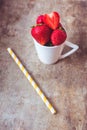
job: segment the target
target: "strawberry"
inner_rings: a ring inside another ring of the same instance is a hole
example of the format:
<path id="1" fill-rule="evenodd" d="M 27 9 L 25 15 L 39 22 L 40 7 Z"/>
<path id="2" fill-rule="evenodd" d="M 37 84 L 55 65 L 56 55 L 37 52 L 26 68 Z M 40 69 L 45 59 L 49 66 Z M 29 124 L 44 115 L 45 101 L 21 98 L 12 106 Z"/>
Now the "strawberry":
<path id="1" fill-rule="evenodd" d="M 41 25 L 36 25 L 36 26 L 32 28 L 31 33 L 31 34 L 35 40 L 41 44 L 41 45 L 45 45 L 50 39 L 51 33 L 52 31 L 47 25 L 43 24 Z"/>
<path id="2" fill-rule="evenodd" d="M 44 23 L 43 20 L 43 15 L 39 15 L 36 20 L 36 23 L 39 24 Z"/>
<path id="3" fill-rule="evenodd" d="M 60 22 L 58 25 L 58 28 L 62 28 L 62 24 Z"/>
<path id="4" fill-rule="evenodd" d="M 67 35 L 65 31 L 58 29 L 57 29 L 53 31 L 51 35 L 51 41 L 54 46 L 62 44 L 66 39 L 67 37 Z"/>
<path id="5" fill-rule="evenodd" d="M 54 30 L 58 27 L 60 19 L 60 17 L 58 13 L 57 12 L 53 12 L 49 14 L 45 14 L 43 18 L 44 23 L 50 27 L 50 28 Z"/>

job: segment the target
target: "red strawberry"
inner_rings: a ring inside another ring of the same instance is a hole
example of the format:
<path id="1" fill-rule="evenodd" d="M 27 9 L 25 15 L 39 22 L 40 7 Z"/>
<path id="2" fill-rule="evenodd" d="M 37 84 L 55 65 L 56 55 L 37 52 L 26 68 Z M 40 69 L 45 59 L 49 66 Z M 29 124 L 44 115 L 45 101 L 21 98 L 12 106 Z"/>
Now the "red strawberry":
<path id="1" fill-rule="evenodd" d="M 58 25 L 58 28 L 62 28 L 62 24 L 60 22 Z"/>
<path id="2" fill-rule="evenodd" d="M 42 15 L 38 16 L 38 17 L 36 21 L 37 24 L 44 23 L 43 20 L 43 15 Z"/>
<path id="3" fill-rule="evenodd" d="M 62 44 L 66 39 L 67 37 L 67 35 L 65 31 L 58 29 L 57 29 L 53 31 L 51 37 L 51 41 L 54 46 Z"/>
<path id="4" fill-rule="evenodd" d="M 44 45 L 50 40 L 51 33 L 52 31 L 47 25 L 43 24 L 42 25 L 38 25 L 32 28 L 31 33 L 34 39 L 41 44 Z"/>
<path id="5" fill-rule="evenodd" d="M 57 12 L 53 12 L 49 14 L 45 14 L 43 18 L 45 24 L 49 26 L 50 28 L 54 30 L 58 27 L 60 19 L 60 17 L 58 13 Z"/>

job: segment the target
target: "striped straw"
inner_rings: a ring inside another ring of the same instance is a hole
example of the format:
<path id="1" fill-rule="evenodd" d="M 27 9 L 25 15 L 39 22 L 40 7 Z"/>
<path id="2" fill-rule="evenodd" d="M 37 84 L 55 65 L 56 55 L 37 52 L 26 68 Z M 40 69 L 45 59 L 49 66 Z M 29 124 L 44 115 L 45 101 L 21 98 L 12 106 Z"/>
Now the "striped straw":
<path id="1" fill-rule="evenodd" d="M 50 103 L 46 97 L 40 89 L 33 79 L 28 72 L 24 67 L 20 61 L 11 49 L 12 48 L 7 48 L 7 50 L 16 63 L 24 74 L 33 87 L 39 95 L 45 104 L 49 109 L 52 113 L 53 114 L 57 113 L 56 112 L 56 111 Z"/>

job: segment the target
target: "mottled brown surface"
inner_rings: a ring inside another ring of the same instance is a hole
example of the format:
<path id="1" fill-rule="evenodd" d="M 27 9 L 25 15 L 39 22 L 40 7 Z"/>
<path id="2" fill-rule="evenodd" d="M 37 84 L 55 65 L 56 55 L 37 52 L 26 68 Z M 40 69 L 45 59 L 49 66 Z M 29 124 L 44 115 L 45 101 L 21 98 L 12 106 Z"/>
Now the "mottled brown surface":
<path id="1" fill-rule="evenodd" d="M 0 0 L 0 130 L 87 130 L 87 4 L 86 0 L 49 0 L 34 0 Z M 68 40 L 79 45 L 79 50 L 75 53 L 69 57 L 53 65 L 45 65 L 40 62 L 37 56 L 30 33 L 30 28 L 35 22 L 36 17 L 40 14 L 45 13 L 49 13 L 54 10 L 60 13 L 62 23 L 66 29 L 68 36 Z M 9 55 L 7 51 L 6 52 L 7 47 L 11 47 L 20 58 L 22 62 L 26 67 L 30 73 L 38 83 L 40 87 L 55 107 L 57 111 L 57 115 L 52 115 L 45 105 L 24 76 L 12 59 Z"/>

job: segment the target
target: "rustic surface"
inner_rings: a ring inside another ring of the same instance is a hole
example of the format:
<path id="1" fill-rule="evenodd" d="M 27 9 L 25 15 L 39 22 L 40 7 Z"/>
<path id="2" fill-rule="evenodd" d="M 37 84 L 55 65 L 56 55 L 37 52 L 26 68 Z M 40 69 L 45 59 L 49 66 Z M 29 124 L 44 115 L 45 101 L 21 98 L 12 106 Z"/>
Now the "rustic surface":
<path id="1" fill-rule="evenodd" d="M 87 4 L 86 0 L 49 0 L 34 0 L 0 0 L 0 130 L 87 130 Z M 61 17 L 62 24 L 63 24 L 67 31 L 68 36 L 68 40 L 79 45 L 79 50 L 75 53 L 69 57 L 53 65 L 45 65 L 40 62 L 37 56 L 30 33 L 30 28 L 35 22 L 37 16 L 42 13 L 49 13 L 55 10 L 59 12 Z M 57 114 L 53 116 L 44 104 L 40 98 L 31 86 L 27 80 L 14 62 L 6 50 L 7 47 L 11 47 L 20 58 L 22 62 L 26 67 L 30 73 L 38 83 L 40 87 L 57 110 Z"/>

